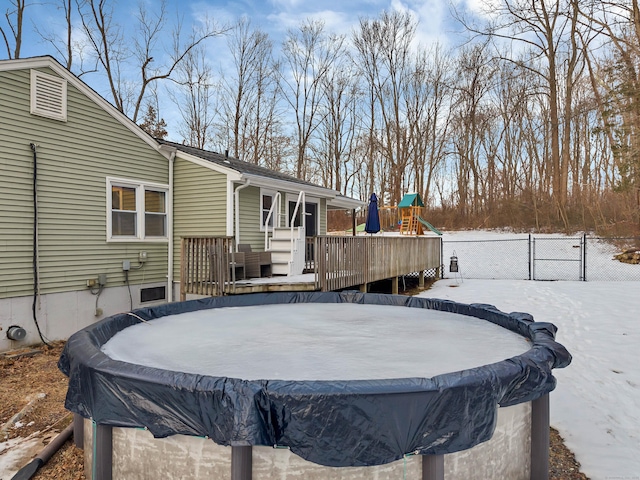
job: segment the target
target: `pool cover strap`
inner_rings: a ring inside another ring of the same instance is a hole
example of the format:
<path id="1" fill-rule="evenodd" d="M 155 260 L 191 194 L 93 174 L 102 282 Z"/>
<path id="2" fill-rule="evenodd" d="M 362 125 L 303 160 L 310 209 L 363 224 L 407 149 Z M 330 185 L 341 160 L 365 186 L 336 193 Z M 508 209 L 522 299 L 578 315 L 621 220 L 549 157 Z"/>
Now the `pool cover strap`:
<path id="1" fill-rule="evenodd" d="M 384 464 L 400 459 L 407 453 L 439 455 L 467 449 L 491 438 L 496 422 L 497 408 L 534 400 L 553 390 L 556 383 L 551 370 L 569 365 L 571 357 L 564 347 L 554 341 L 556 329 L 553 324 L 536 322 L 527 314 L 501 312 L 491 305 L 467 305 L 444 300 L 352 292 L 306 293 L 259 294 L 210 298 L 135 310 L 135 315 L 147 321 L 168 315 L 221 307 L 306 302 L 378 304 L 438 310 L 481 318 L 523 335 L 532 341 L 532 348 L 523 354 L 501 362 L 433 377 L 350 381 L 318 381 L 246 380 L 190 374 L 163 370 L 111 360 L 99 348 L 119 331 L 141 321 L 134 316 L 122 314 L 105 319 L 74 334 L 67 343 L 59 361 L 59 369 L 70 378 L 65 407 L 102 425 L 147 428 L 156 438 L 177 434 L 207 436 L 220 445 L 276 445 L 289 447 L 292 452 L 309 461 L 326 466 L 367 466 Z"/>

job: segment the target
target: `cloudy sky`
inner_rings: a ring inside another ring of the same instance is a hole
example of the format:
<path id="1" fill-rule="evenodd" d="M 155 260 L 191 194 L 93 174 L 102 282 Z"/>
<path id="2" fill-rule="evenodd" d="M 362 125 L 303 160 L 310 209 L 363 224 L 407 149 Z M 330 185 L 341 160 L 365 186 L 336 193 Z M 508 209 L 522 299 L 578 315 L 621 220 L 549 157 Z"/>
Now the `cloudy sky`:
<path id="1" fill-rule="evenodd" d="M 479 13 L 483 3 L 490 0 L 232 0 L 228 1 L 212 0 L 166 0 L 165 19 L 167 23 L 167 34 L 163 40 L 165 51 L 169 50 L 171 43 L 170 28 L 180 18 L 183 24 L 183 32 L 187 32 L 205 18 L 214 19 L 219 26 L 231 26 L 244 16 L 250 20 L 252 27 L 257 27 L 268 33 L 274 44 L 274 55 L 279 55 L 280 46 L 288 30 L 298 28 L 306 19 L 317 19 L 323 21 L 328 32 L 350 37 L 360 18 L 376 18 L 383 10 L 410 12 L 418 22 L 414 43 L 427 47 L 437 42 L 446 47 L 454 47 L 464 42 L 465 38 L 461 25 L 454 20 L 453 9 L 473 15 Z M 66 34 L 64 14 L 60 6 L 63 0 L 50 0 L 45 2 L 29 3 L 25 11 L 24 36 L 21 57 L 54 55 L 61 61 L 62 55 L 57 55 L 51 43 L 43 40 L 43 35 L 64 39 Z M 139 2 L 131 0 L 107 0 L 107 5 L 113 9 L 113 23 L 121 26 L 123 35 L 130 40 L 135 34 Z M 222 36 L 211 40 L 207 44 L 208 56 L 215 69 L 220 72 L 232 67 L 226 38 Z M 102 75 L 89 73 L 81 78 L 108 100 L 112 101 L 108 86 Z M 173 130 L 176 124 L 174 107 L 169 101 L 161 105 L 161 115 L 168 120 L 170 136 L 174 140 L 179 140 Z M 160 10 L 161 0 L 140 0 L 151 14 Z M 80 43 L 82 34 L 77 13 L 74 12 L 75 35 Z M 4 13 L 10 0 L 0 0 L 0 11 Z M 79 63 L 76 57 L 73 72 L 79 74 Z M 139 77 L 138 68 L 132 74 L 132 81 Z M 7 27 L 4 18 L 0 18 L 0 26 Z M 7 58 L 3 45 L 0 58 Z"/>
<path id="2" fill-rule="evenodd" d="M 418 20 L 417 41 L 427 45 L 437 40 L 443 43 L 454 43 L 459 40 L 460 27 L 452 18 L 452 4 L 456 9 L 477 13 L 484 0 L 235 0 L 228 1 L 209 0 L 167 0 L 167 22 L 174 22 L 178 16 L 182 17 L 185 26 L 206 16 L 215 19 L 219 25 L 232 24 L 243 16 L 248 17 L 253 25 L 261 28 L 269 33 L 277 45 L 289 29 L 295 28 L 308 18 L 324 20 L 327 30 L 333 33 L 349 35 L 361 17 L 375 17 L 384 10 L 409 11 Z M 35 29 L 64 36 L 64 21 L 62 11 L 55 6 L 60 0 L 53 1 L 29 4 L 25 13 L 25 40 L 22 57 L 41 55 L 49 52 L 50 48 L 33 30 Z M 114 21 L 125 26 L 132 26 L 140 2 L 107 0 L 114 10 Z M 160 0 L 143 0 L 151 12 L 158 8 Z M 8 4 L 8 0 L 0 0 L 0 5 Z M 6 10 L 3 5 L 2 12 Z"/>

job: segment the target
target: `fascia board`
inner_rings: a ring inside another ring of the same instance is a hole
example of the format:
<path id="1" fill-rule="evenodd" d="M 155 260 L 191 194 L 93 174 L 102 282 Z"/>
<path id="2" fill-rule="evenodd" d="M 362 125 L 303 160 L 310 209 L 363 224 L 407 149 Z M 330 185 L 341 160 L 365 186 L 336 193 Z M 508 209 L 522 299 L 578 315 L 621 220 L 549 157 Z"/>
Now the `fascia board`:
<path id="1" fill-rule="evenodd" d="M 352 198 L 343 196 L 339 196 L 328 201 L 327 208 L 330 209 L 355 209 L 360 208 L 366 206 L 367 202 Z"/>
<path id="2" fill-rule="evenodd" d="M 257 175 L 247 174 L 243 174 L 242 177 L 251 180 L 251 185 L 255 186 L 264 187 L 291 193 L 297 193 L 304 190 L 305 192 L 321 198 L 331 199 L 340 194 L 337 191 L 323 187 L 307 185 L 294 182 L 285 181 Z"/>
<path id="3" fill-rule="evenodd" d="M 224 167 L 212 162 L 190 154 L 182 151 L 178 149 L 176 153 L 176 157 L 183 160 L 191 162 L 198 165 L 223 174 L 227 176 L 229 180 L 234 181 L 239 181 L 242 179 L 242 175 L 237 171 L 231 168 Z"/>

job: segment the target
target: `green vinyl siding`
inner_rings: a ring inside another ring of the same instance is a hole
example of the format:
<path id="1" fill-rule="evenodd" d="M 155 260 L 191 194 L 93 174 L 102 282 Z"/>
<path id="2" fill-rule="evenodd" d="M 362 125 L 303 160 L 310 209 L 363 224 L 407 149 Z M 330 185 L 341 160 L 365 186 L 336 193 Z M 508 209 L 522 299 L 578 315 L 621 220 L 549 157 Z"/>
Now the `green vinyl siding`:
<path id="1" fill-rule="evenodd" d="M 258 251 L 264 250 L 264 231 L 260 231 L 261 212 L 260 207 L 260 188 L 251 186 L 240 190 L 240 243 L 247 244 L 251 244 L 253 250 Z M 313 199 L 314 203 L 318 200 L 319 227 L 319 234 L 326 234 L 326 199 L 321 199 Z M 287 202 L 293 198 L 287 195 L 287 192 L 280 191 L 281 199 L 281 210 L 282 227 L 286 227 Z M 269 192 L 274 190 L 265 189 Z"/>
<path id="2" fill-rule="evenodd" d="M 319 235 L 326 235 L 327 227 L 326 203 L 326 199 L 322 198 L 319 204 Z"/>
<path id="3" fill-rule="evenodd" d="M 182 237 L 195 236 L 226 236 L 227 184 L 227 179 L 226 175 L 177 157 L 174 163 L 174 208 L 173 212 L 174 222 L 174 281 L 180 281 L 180 241 Z"/>
<path id="4" fill-rule="evenodd" d="M 30 70 L 0 72 L 0 180 L 0 269 L 3 273 L 0 285 L 0 298 L 27 295 L 33 292 L 32 254 L 33 232 L 33 203 L 32 192 L 33 154 L 29 143 L 37 144 L 38 182 L 39 273 L 41 294 L 86 289 L 86 281 L 102 273 L 107 273 L 107 286 L 123 286 L 122 260 L 128 260 L 136 266 L 139 251 L 148 251 L 148 260 L 142 269 L 131 270 L 129 278 L 131 284 L 161 282 L 166 280 L 167 264 L 167 242 L 106 242 L 106 177 L 115 177 L 164 184 L 168 184 L 168 161 L 150 146 L 69 82 L 67 86 L 67 121 L 63 122 L 30 114 Z M 45 73 L 56 75 L 52 70 L 42 69 Z"/>
<path id="5" fill-rule="evenodd" d="M 261 217 L 262 213 L 260 207 L 260 196 L 261 188 L 250 186 L 239 191 L 240 197 L 239 201 L 240 205 L 239 221 L 240 225 L 240 236 L 239 243 L 246 244 L 250 244 L 254 251 L 264 251 L 264 231 L 260 230 Z"/>

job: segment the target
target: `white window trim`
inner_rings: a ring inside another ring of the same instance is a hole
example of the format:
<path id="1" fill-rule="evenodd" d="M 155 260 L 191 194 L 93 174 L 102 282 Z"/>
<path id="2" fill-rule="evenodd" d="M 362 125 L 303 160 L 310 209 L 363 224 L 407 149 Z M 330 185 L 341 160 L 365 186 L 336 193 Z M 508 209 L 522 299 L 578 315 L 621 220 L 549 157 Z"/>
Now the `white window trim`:
<path id="1" fill-rule="evenodd" d="M 277 191 L 275 190 L 260 188 L 260 192 L 259 203 L 260 206 L 259 215 L 260 231 L 263 232 L 265 231 L 265 226 L 262 219 L 263 209 L 263 195 L 270 195 L 274 202 Z M 273 225 L 277 225 L 276 218 L 275 216 L 272 219 Z M 274 215 L 278 215 L 281 213 L 275 210 Z"/>
<path id="2" fill-rule="evenodd" d="M 170 227 L 168 208 L 169 194 L 169 185 L 122 178 L 110 177 L 106 177 L 106 241 L 109 243 L 138 242 L 159 243 L 168 243 L 168 230 Z M 136 189 L 136 207 L 137 229 L 137 235 L 133 236 L 112 236 L 112 186 L 128 187 Z M 144 194 L 145 190 L 160 191 L 165 193 L 165 209 L 166 227 L 167 231 L 164 237 L 145 237 L 145 215 Z"/>
<path id="3" fill-rule="evenodd" d="M 311 197 L 305 196 L 305 204 L 311 203 L 316 204 L 316 232 L 320 232 L 320 199 L 315 197 Z M 292 213 L 289 208 L 289 202 L 292 202 L 296 203 L 298 199 L 298 194 L 286 194 L 286 227 L 290 227 L 290 217 Z M 306 225 L 306 219 L 305 222 Z"/>
<path id="4" fill-rule="evenodd" d="M 30 112 L 31 114 L 66 122 L 67 120 L 67 80 L 63 78 L 41 72 L 37 70 L 31 69 L 30 72 Z M 38 76 L 42 78 L 60 85 L 61 100 L 61 110 L 60 115 L 48 110 L 44 110 L 37 108 L 37 84 Z"/>

